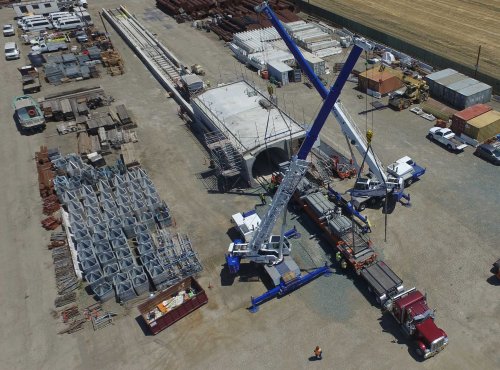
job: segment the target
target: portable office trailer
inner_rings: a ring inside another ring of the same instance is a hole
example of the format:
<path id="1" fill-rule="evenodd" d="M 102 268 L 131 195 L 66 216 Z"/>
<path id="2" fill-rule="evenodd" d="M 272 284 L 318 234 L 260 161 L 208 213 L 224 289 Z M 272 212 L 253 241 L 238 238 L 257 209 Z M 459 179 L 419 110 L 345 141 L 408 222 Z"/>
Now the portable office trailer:
<path id="1" fill-rule="evenodd" d="M 278 61 L 268 62 L 268 67 L 269 75 L 273 77 L 284 85 L 287 85 L 290 81 L 290 80 L 289 76 L 292 77 L 294 76 L 290 76 L 291 72 L 293 75 L 293 69 L 289 66 L 282 62 Z"/>
<path id="2" fill-rule="evenodd" d="M 381 94 L 381 95 L 385 95 L 389 93 L 399 89 L 404 85 L 400 78 L 392 73 L 390 69 L 387 69 L 383 71 L 379 71 L 374 69 L 370 69 L 370 70 L 362 72 L 358 76 L 358 86 L 361 91 L 366 92 L 369 90 L 375 91 Z"/>
<path id="3" fill-rule="evenodd" d="M 12 3 L 12 7 L 15 13 L 16 18 L 22 17 L 28 15 L 46 15 L 50 13 L 57 12 L 60 10 L 57 1 L 44 0 L 46 1 L 35 1 L 21 2 L 13 4 Z"/>

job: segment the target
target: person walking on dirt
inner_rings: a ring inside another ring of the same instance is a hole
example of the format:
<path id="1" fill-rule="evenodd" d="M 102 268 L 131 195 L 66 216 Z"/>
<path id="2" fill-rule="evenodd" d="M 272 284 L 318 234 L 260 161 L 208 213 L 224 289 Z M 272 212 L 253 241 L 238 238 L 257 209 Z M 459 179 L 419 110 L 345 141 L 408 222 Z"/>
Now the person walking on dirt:
<path id="1" fill-rule="evenodd" d="M 260 193 L 259 195 L 261 202 L 262 205 L 266 205 L 267 203 L 266 198 L 264 193 Z"/>
<path id="2" fill-rule="evenodd" d="M 319 346 L 316 346 L 315 350 L 314 348 L 314 354 L 317 360 L 321 360 L 322 358 L 322 350 Z"/>

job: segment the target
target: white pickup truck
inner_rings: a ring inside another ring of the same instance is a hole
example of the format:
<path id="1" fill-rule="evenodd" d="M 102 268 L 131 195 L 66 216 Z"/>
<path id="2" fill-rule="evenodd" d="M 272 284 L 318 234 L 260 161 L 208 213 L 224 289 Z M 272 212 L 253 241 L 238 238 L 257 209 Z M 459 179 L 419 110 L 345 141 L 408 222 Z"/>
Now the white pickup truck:
<path id="1" fill-rule="evenodd" d="M 456 138 L 455 134 L 448 128 L 432 127 L 429 131 L 427 137 L 432 140 L 436 141 L 446 147 L 449 151 L 453 151 L 457 152 L 462 151 L 468 146 Z"/>
<path id="2" fill-rule="evenodd" d="M 410 185 L 416 180 L 422 176 L 426 172 L 426 168 L 417 165 L 410 157 L 406 156 L 399 159 L 395 162 L 391 164 L 387 168 L 387 172 L 392 175 L 398 178 L 402 178 L 406 186 Z"/>

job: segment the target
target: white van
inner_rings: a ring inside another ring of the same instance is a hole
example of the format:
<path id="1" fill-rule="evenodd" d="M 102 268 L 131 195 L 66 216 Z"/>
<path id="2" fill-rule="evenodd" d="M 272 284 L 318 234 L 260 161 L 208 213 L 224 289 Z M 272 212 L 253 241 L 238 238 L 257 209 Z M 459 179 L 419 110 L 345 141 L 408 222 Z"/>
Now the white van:
<path id="1" fill-rule="evenodd" d="M 52 22 L 61 19 L 59 18 L 68 17 L 74 16 L 74 14 L 69 12 L 55 12 L 49 14 L 48 19 Z"/>
<path id="2" fill-rule="evenodd" d="M 73 17 L 69 18 L 62 18 L 58 21 L 54 21 L 54 27 L 58 30 L 67 30 L 81 28 L 85 26 L 84 22 L 79 18 L 77 17 Z"/>
<path id="3" fill-rule="evenodd" d="M 34 15 L 32 16 L 26 16 L 21 18 L 17 20 L 17 23 L 19 27 L 22 27 L 26 22 L 34 20 L 42 20 L 46 18 L 42 15 Z"/>
<path id="4" fill-rule="evenodd" d="M 41 20 L 35 20 L 26 22 L 22 27 L 23 31 L 28 32 L 33 32 L 40 31 L 53 28 L 53 26 L 47 19 L 43 19 Z"/>

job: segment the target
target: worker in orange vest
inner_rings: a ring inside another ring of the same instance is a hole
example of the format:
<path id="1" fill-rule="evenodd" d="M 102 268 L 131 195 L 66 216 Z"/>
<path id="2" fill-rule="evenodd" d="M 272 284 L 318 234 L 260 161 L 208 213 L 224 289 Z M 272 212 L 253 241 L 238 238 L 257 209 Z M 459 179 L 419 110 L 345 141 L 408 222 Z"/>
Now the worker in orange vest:
<path id="1" fill-rule="evenodd" d="M 316 356 L 316 359 L 321 360 L 322 358 L 322 349 L 318 346 L 317 345 L 314 351 L 314 355 Z"/>

